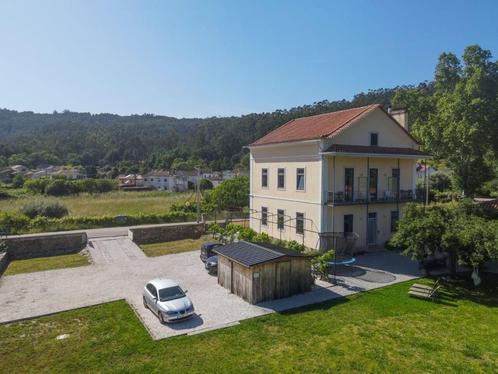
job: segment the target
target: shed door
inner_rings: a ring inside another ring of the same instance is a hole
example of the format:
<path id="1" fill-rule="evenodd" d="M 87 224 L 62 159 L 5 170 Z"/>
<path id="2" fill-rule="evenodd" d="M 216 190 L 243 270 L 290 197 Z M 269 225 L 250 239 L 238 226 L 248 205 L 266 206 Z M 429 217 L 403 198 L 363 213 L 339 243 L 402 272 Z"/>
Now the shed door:
<path id="1" fill-rule="evenodd" d="M 275 287 L 274 298 L 281 298 L 286 297 L 290 295 L 290 279 L 291 275 L 290 268 L 290 260 L 285 262 L 279 262 L 275 263 L 276 268 L 275 269 Z"/>

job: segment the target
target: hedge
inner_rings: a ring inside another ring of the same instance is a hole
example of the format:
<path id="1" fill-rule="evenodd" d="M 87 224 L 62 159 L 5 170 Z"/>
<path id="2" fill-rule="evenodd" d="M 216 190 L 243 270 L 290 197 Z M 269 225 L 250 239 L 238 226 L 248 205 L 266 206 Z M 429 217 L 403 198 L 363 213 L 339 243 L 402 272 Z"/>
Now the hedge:
<path id="1" fill-rule="evenodd" d="M 22 214 L 2 212 L 0 215 L 0 231 L 7 231 L 11 234 L 17 234 L 38 232 L 59 231 L 98 228 L 107 227 L 130 226 L 144 224 L 153 224 L 183 222 L 195 221 L 195 215 L 190 213 L 174 212 L 159 214 L 143 214 L 131 216 L 108 216 L 86 217 L 74 217 L 50 218 L 39 216 L 32 219 Z"/>

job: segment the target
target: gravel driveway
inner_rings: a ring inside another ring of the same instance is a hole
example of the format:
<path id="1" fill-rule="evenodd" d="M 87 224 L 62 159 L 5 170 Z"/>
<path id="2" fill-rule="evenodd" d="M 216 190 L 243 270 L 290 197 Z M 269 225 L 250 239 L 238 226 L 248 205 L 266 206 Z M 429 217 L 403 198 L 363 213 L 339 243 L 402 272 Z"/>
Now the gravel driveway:
<path id="1" fill-rule="evenodd" d="M 218 285 L 216 277 L 207 274 L 200 259 L 198 251 L 149 258 L 131 241 L 127 237 L 92 239 L 88 248 L 93 260 L 93 265 L 70 269 L 62 269 L 0 277 L 0 323 L 38 316 L 125 298 L 134 309 L 154 339 L 159 339 L 182 334 L 192 334 L 233 325 L 244 319 L 293 308 L 351 294 L 357 292 L 387 285 L 344 277 L 342 285 L 333 287 L 329 284 L 318 282 L 313 291 L 288 298 L 255 305 L 247 303 Z M 155 316 L 142 305 L 142 289 L 146 282 L 156 277 L 166 277 L 177 281 L 183 288 L 187 289 L 196 309 L 196 315 L 191 319 L 183 322 L 167 325 L 161 324 Z M 417 277 L 410 267 L 410 271 L 398 273 L 390 284 Z M 391 263 L 392 261 L 380 261 L 376 256 L 374 264 Z"/>

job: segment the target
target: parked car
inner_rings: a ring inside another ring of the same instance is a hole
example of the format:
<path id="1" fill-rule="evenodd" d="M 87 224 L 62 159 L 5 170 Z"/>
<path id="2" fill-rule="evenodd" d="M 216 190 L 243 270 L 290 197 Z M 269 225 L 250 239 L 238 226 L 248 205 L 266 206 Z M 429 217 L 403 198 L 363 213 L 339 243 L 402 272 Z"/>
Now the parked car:
<path id="1" fill-rule="evenodd" d="M 175 282 L 171 280 L 163 278 L 158 278 L 150 281 L 145 285 L 143 292 L 143 303 L 145 308 L 150 310 L 157 315 L 161 323 L 165 323 L 179 321 L 189 318 L 194 314 L 194 307 L 192 302 L 186 295 L 187 291 L 183 291 L 181 287 Z"/>
<path id="2" fill-rule="evenodd" d="M 216 255 L 208 258 L 205 263 L 205 268 L 208 272 L 208 273 L 213 275 L 217 274 L 218 260 L 218 256 Z"/>
<path id="3" fill-rule="evenodd" d="M 200 258 L 202 262 L 206 262 L 206 260 L 210 257 L 214 256 L 216 254 L 212 251 L 217 247 L 222 246 L 222 244 L 221 243 L 213 242 L 210 242 L 202 244 L 201 249 Z"/>

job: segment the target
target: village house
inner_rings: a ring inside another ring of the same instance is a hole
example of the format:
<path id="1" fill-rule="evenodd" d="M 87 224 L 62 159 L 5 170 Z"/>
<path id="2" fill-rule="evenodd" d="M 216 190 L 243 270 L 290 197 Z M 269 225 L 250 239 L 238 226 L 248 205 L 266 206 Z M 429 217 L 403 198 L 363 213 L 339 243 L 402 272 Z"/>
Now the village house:
<path id="1" fill-rule="evenodd" d="M 187 182 L 186 178 L 179 177 L 173 173 L 167 170 L 159 170 L 150 172 L 144 175 L 144 185 L 159 190 L 178 192 L 182 192 L 187 190 Z"/>
<path id="2" fill-rule="evenodd" d="M 398 111 L 391 115 L 379 105 L 368 106 L 296 119 L 288 122 L 250 145 L 250 193 L 251 227 L 258 232 L 266 232 L 272 237 L 287 240 L 295 240 L 309 247 L 324 250 L 335 246 L 337 238 L 353 238 L 355 250 L 382 248 L 395 230 L 403 205 L 420 198 L 416 193 L 416 161 L 431 156 L 419 150 L 419 143 L 409 134 L 406 112 Z"/>

